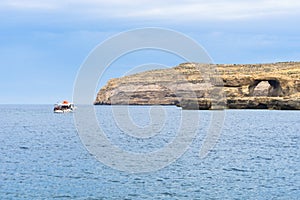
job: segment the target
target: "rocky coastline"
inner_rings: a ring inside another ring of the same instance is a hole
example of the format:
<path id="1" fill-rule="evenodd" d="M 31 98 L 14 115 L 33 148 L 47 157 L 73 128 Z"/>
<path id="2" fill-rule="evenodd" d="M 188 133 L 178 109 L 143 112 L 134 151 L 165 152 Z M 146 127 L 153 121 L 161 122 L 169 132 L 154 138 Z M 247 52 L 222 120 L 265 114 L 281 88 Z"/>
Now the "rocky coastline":
<path id="1" fill-rule="evenodd" d="M 256 64 L 212 64 L 184 63 L 172 68 L 156 70 L 152 70 L 118 78 L 111 79 L 98 93 L 94 105 L 175 105 L 187 109 L 211 110 L 220 109 L 265 109 L 288 110 L 300 110 L 300 62 L 278 62 L 280 63 Z"/>

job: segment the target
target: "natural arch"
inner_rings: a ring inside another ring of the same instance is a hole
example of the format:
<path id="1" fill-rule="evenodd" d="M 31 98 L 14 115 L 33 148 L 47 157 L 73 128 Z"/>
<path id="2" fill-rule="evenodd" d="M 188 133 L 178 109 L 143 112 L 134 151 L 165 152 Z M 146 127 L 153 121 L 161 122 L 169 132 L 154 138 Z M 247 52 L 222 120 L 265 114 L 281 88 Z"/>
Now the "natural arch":
<path id="1" fill-rule="evenodd" d="M 282 96 L 282 89 L 279 81 L 274 79 L 270 79 L 272 80 L 255 80 L 249 87 L 249 96 L 262 96 L 275 97 Z"/>

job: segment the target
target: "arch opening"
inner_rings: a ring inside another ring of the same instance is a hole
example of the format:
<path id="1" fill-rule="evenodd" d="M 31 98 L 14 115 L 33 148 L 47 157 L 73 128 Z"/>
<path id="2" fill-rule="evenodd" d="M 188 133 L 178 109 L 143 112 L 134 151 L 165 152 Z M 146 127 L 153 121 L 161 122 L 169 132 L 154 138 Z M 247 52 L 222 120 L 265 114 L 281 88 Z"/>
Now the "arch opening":
<path id="1" fill-rule="evenodd" d="M 273 97 L 277 97 L 282 96 L 282 89 L 279 81 L 277 80 L 255 80 L 249 87 L 249 96 L 262 96 Z"/>

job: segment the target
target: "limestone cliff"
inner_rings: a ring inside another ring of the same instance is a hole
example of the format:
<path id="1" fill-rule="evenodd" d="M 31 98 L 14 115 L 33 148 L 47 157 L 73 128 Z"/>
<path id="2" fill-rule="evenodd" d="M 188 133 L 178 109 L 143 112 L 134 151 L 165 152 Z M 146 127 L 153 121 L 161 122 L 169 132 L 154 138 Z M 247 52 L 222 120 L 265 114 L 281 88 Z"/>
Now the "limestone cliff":
<path id="1" fill-rule="evenodd" d="M 112 79 L 98 92 L 95 104 L 115 104 L 148 105 L 156 104 L 165 105 L 176 105 L 188 109 L 220 109 L 224 108 L 279 109 L 300 109 L 300 62 L 280 62 L 282 63 L 237 65 L 235 64 L 210 64 L 184 63 L 173 68 L 157 70 L 153 70 L 119 78 Z"/>

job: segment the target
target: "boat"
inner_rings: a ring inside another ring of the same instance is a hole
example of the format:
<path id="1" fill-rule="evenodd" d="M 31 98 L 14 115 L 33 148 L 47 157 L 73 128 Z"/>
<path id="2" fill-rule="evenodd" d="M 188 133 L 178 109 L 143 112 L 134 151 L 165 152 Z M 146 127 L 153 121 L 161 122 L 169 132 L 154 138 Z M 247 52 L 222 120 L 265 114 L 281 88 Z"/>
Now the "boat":
<path id="1" fill-rule="evenodd" d="M 55 104 L 54 107 L 54 113 L 66 113 L 73 112 L 75 109 L 76 108 L 73 103 L 68 102 L 68 101 L 65 100 L 60 103 Z"/>

